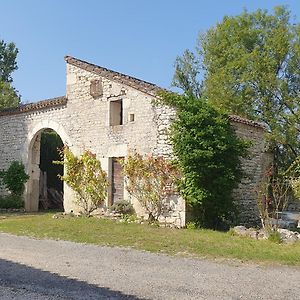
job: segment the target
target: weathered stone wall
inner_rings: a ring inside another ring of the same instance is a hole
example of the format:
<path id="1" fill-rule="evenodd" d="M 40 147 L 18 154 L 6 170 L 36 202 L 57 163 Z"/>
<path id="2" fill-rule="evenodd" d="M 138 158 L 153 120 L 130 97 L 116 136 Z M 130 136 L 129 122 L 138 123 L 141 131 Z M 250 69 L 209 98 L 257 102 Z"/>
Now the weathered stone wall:
<path id="1" fill-rule="evenodd" d="M 237 136 L 250 142 L 250 148 L 247 157 L 242 159 L 243 176 L 238 188 L 234 190 L 233 195 L 238 207 L 240 213 L 238 223 L 247 226 L 255 226 L 260 224 L 259 215 L 256 202 L 256 192 L 260 181 L 262 177 L 271 163 L 273 158 L 272 153 L 268 150 L 268 145 L 264 137 L 265 131 L 263 127 L 258 127 L 238 122 L 230 121 L 235 130 Z"/>
<path id="2" fill-rule="evenodd" d="M 67 63 L 67 89 L 66 93 L 67 103 L 62 106 L 54 108 L 47 108 L 15 114 L 0 116 L 0 169 L 6 169 L 12 160 L 23 160 L 27 171 L 31 175 L 30 184 L 31 188 L 27 189 L 28 200 L 36 190 L 39 177 L 39 157 L 34 157 L 33 152 L 39 153 L 38 143 L 34 143 L 43 129 L 50 128 L 56 131 L 75 154 L 79 155 L 83 150 L 88 149 L 95 153 L 100 160 L 105 171 L 110 175 L 111 169 L 110 157 L 126 157 L 130 151 L 136 151 L 142 154 L 154 153 L 156 155 L 165 155 L 170 149 L 165 137 L 159 134 L 168 126 L 167 122 L 169 114 L 164 113 L 170 109 L 156 107 L 152 105 L 153 97 L 128 86 L 112 81 L 73 65 Z M 123 125 L 109 126 L 109 109 L 110 101 L 123 99 Z M 185 207 L 183 201 L 176 199 L 170 204 L 174 210 L 172 214 L 172 220 L 179 225 L 184 225 Z M 74 196 L 67 186 L 64 186 L 64 207 L 66 211 L 74 210 Z M 94 99 L 90 93 L 90 85 L 93 80 L 101 80 L 104 94 Z M 142 209 L 137 201 L 131 199 L 138 213 L 142 214 Z M 134 121 L 130 122 L 129 114 L 134 114 Z M 36 205 L 27 205 L 28 209 L 36 209 Z M 125 192 L 125 198 L 129 199 L 129 195 Z M 31 180 L 35 182 L 33 188 Z M 167 219 L 171 220 L 168 214 Z"/>

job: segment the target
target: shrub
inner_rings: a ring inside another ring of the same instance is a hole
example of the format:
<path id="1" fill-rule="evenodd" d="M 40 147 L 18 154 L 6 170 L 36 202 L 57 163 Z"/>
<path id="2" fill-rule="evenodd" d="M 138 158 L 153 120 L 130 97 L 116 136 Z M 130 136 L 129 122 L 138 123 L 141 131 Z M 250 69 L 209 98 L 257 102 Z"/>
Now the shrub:
<path id="1" fill-rule="evenodd" d="M 14 195 L 16 195 L 21 196 L 24 191 L 26 181 L 30 178 L 29 177 L 25 172 L 25 168 L 22 162 L 17 161 L 13 161 L 7 170 L 2 170 L 0 174 L 0 176 L 4 184 L 5 188 L 6 188 Z"/>
<path id="2" fill-rule="evenodd" d="M 186 225 L 186 229 L 190 230 L 194 230 L 198 228 L 197 225 L 197 223 L 195 222 L 188 222 Z"/>
<path id="3" fill-rule="evenodd" d="M 96 155 L 87 150 L 79 157 L 75 156 L 67 146 L 60 150 L 60 156 L 63 161 L 57 161 L 54 163 L 65 165 L 65 174 L 59 178 L 64 181 L 76 192 L 77 198 L 74 202 L 83 209 L 83 214 L 89 215 L 102 204 L 106 197 L 108 184 L 106 172 L 102 170 L 100 161 L 96 159 Z"/>
<path id="4" fill-rule="evenodd" d="M 121 200 L 123 201 L 119 201 L 113 204 L 110 209 L 112 211 L 116 211 L 114 212 L 119 213 L 125 215 L 134 215 L 135 213 L 135 211 L 131 203 L 125 200 Z"/>
<path id="5" fill-rule="evenodd" d="M 139 219 L 135 216 L 137 215 L 132 215 L 124 214 L 123 216 L 122 214 L 122 219 L 124 222 L 125 223 L 133 223 L 137 221 Z"/>
<path id="6" fill-rule="evenodd" d="M 228 115 L 222 114 L 207 104 L 206 99 L 197 99 L 190 96 L 182 96 L 171 93 L 162 93 L 162 102 L 175 108 L 177 112 L 177 116 L 171 127 L 170 135 L 177 163 L 183 175 L 179 183 L 179 190 L 186 201 L 192 208 L 197 223 L 201 226 L 216 229 L 221 229 L 228 220 L 234 219 L 234 213 L 236 210 L 232 196 L 232 191 L 238 184 L 242 176 L 240 157 L 246 155 L 248 144 L 237 137 L 230 123 Z"/>
<path id="7" fill-rule="evenodd" d="M 176 182 L 178 174 L 177 168 L 169 161 L 168 161 L 162 157 L 154 157 L 151 155 L 144 157 L 139 154 L 135 153 L 129 155 L 126 159 L 122 161 L 123 171 L 127 178 L 126 188 L 129 193 L 138 200 L 149 216 L 148 220 L 151 222 L 157 220 L 162 213 L 167 203 L 168 197 L 176 192 Z"/>
<path id="8" fill-rule="evenodd" d="M 279 232 L 277 231 L 270 231 L 268 235 L 268 240 L 275 243 L 282 243 L 282 240 Z"/>
<path id="9" fill-rule="evenodd" d="M 10 208 L 16 209 L 23 208 L 24 206 L 24 202 L 21 196 L 20 195 L 10 194 L 12 195 L 3 196 L 5 197 L 0 197 L 0 208 L 7 209 L 12 209 Z"/>

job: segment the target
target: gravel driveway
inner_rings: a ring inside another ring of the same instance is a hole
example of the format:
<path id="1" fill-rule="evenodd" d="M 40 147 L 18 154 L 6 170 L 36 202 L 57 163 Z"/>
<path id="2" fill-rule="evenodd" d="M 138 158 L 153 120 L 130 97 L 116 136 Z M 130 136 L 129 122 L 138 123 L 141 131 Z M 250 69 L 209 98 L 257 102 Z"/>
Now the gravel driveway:
<path id="1" fill-rule="evenodd" d="M 300 299 L 300 268 L 260 266 L 233 262 L 217 262 L 195 259 L 172 257 L 128 249 L 104 247 L 60 241 L 46 240 L 38 240 L 0 233 L 0 299 Z"/>

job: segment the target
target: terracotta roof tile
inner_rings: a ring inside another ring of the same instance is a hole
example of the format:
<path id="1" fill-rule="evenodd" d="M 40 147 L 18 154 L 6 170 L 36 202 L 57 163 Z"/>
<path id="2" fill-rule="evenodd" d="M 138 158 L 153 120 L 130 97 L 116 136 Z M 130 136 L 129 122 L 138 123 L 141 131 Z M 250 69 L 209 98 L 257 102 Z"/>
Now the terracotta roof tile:
<path id="1" fill-rule="evenodd" d="M 85 70 L 94 73 L 110 80 L 113 80 L 131 87 L 143 92 L 152 96 L 157 96 L 157 91 L 165 90 L 152 83 L 144 81 L 134 77 L 127 75 L 102 67 L 98 66 L 82 60 L 69 56 L 65 56 L 65 61 L 68 63 Z"/>
<path id="2" fill-rule="evenodd" d="M 254 127 L 260 127 L 258 128 L 266 129 L 266 126 L 262 123 L 255 121 L 244 118 L 237 115 L 230 115 L 229 118 L 231 121 L 248 125 Z"/>
<path id="3" fill-rule="evenodd" d="M 0 110 L 0 116 L 10 115 L 14 115 L 28 112 L 38 110 L 54 107 L 65 105 L 67 102 L 67 98 L 64 96 L 60 97 L 58 97 L 44 100 L 34 103 L 30 103 L 21 105 L 15 108 L 10 108 L 2 110 Z"/>

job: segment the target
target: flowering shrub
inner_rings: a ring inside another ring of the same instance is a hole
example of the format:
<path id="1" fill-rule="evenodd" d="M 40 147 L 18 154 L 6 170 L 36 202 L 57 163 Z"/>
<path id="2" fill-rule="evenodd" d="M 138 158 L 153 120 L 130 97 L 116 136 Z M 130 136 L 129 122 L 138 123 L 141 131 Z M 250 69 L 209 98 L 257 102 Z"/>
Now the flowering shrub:
<path id="1" fill-rule="evenodd" d="M 256 190 L 257 196 L 257 206 L 258 208 L 262 226 L 264 228 L 268 231 L 276 231 L 279 225 L 278 220 L 280 212 L 286 209 L 288 203 L 290 192 L 291 187 L 289 179 L 283 176 L 274 176 L 274 171 L 271 166 L 265 173 L 263 177 Z"/>
<path id="2" fill-rule="evenodd" d="M 97 159 L 95 154 L 87 150 L 79 157 L 75 156 L 67 146 L 60 150 L 60 156 L 62 160 L 55 163 L 61 164 L 65 166 L 65 174 L 59 178 L 64 181 L 77 193 L 76 204 L 82 208 L 84 214 L 89 215 L 101 205 L 107 196 L 108 181 L 106 172 L 102 170 L 100 161 Z"/>
<path id="3" fill-rule="evenodd" d="M 151 155 L 144 157 L 139 154 L 135 153 L 130 155 L 124 160 L 122 161 L 123 171 L 127 178 L 126 187 L 127 191 L 138 200 L 149 215 L 149 221 L 151 222 L 158 219 L 158 218 L 162 213 L 167 203 L 168 197 L 176 192 L 176 181 L 178 177 L 178 173 L 177 169 L 173 164 L 162 157 L 154 157 Z"/>

